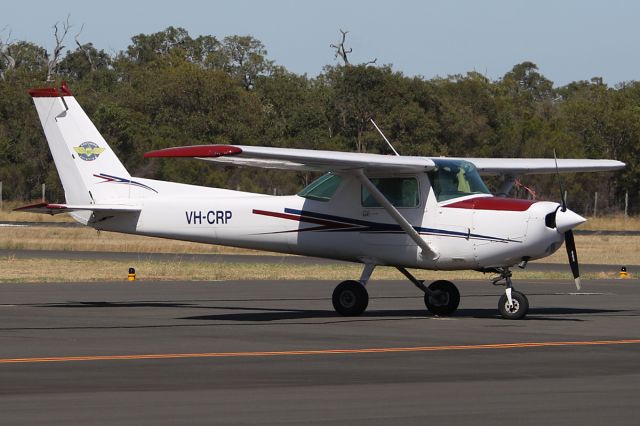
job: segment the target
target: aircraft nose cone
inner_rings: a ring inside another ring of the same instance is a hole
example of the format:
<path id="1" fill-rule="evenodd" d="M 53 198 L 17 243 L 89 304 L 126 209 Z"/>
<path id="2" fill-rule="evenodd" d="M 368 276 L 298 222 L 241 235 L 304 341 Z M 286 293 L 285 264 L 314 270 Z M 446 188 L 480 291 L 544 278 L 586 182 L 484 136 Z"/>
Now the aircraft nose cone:
<path id="1" fill-rule="evenodd" d="M 559 233 L 563 233 L 574 228 L 582 223 L 587 222 L 585 218 L 568 209 L 562 212 L 562 209 L 558 209 L 556 213 L 556 227 Z"/>

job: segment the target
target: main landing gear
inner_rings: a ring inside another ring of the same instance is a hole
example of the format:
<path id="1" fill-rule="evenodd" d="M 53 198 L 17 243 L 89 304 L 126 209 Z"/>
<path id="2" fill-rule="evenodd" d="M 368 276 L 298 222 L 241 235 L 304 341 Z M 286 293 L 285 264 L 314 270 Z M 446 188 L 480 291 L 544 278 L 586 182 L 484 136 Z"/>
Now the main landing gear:
<path id="1" fill-rule="evenodd" d="M 332 298 L 333 306 L 337 313 L 344 316 L 359 316 L 366 310 L 369 300 L 368 292 L 365 287 L 376 265 L 366 264 L 359 281 L 351 280 L 342 282 L 335 288 Z M 460 293 L 454 284 L 445 280 L 437 280 L 426 287 L 423 281 L 417 279 L 403 267 L 396 268 L 417 287 L 424 292 L 424 304 L 432 314 L 440 316 L 448 316 L 453 314 L 458 308 L 460 301 Z M 500 275 L 492 281 L 494 285 L 506 285 L 505 293 L 499 298 L 498 309 L 502 317 L 506 319 L 521 319 L 525 317 L 529 308 L 529 303 L 527 298 L 524 294 L 514 290 L 511 278 L 512 274 L 508 268 L 495 268 L 489 272 L 496 272 Z"/>
<path id="2" fill-rule="evenodd" d="M 376 265 L 371 265 L 367 264 L 364 269 L 361 277 L 359 281 L 350 280 L 340 283 L 333 292 L 332 301 L 335 311 L 344 316 L 357 316 L 363 313 L 367 308 L 369 299 L 366 285 Z M 402 273 L 415 285 L 424 292 L 424 301 L 427 308 L 431 313 L 440 316 L 446 316 L 451 315 L 457 310 L 460 300 L 460 293 L 454 284 L 448 281 L 442 280 L 435 281 L 427 287 L 423 281 L 418 280 L 403 267 L 396 268 Z"/>

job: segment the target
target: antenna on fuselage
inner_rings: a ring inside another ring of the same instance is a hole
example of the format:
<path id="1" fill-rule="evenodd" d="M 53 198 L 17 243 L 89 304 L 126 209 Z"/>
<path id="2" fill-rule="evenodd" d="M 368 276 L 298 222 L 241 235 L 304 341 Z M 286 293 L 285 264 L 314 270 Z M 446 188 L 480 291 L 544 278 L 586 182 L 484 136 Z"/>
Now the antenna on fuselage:
<path id="1" fill-rule="evenodd" d="M 376 129 L 380 134 L 394 153 L 396 156 L 400 156 L 400 155 L 394 148 L 390 142 L 386 137 L 379 127 L 377 125 L 373 119 L 371 118 L 370 120 Z"/>

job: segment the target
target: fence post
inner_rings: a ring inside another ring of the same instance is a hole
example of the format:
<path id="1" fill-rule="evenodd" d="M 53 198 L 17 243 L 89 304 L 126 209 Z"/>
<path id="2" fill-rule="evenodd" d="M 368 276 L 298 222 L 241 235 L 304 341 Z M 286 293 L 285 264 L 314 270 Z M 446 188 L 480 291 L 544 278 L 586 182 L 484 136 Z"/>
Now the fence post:
<path id="1" fill-rule="evenodd" d="M 628 216 L 628 206 L 629 196 L 628 191 L 626 191 L 625 196 L 625 200 L 624 217 L 627 218 Z"/>
<path id="2" fill-rule="evenodd" d="M 2 181 L 0 181 L 0 212 L 3 208 L 3 203 L 2 186 Z"/>
<path id="3" fill-rule="evenodd" d="M 45 189 L 46 187 L 44 183 L 42 185 L 42 201 L 44 204 L 45 200 Z"/>
<path id="4" fill-rule="evenodd" d="M 598 196 L 598 192 L 595 192 L 594 203 L 594 207 L 593 216 L 596 217 L 597 217 L 597 208 Z"/>

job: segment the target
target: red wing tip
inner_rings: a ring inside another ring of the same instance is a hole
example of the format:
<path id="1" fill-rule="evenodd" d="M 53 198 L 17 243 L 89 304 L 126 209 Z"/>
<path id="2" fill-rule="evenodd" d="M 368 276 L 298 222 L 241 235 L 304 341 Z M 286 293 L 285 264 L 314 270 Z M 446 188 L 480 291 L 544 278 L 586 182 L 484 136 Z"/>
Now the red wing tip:
<path id="1" fill-rule="evenodd" d="M 236 155 L 242 153 L 241 149 L 235 146 L 227 145 L 202 145 L 198 146 L 176 147 L 147 152 L 144 154 L 144 158 L 175 157 L 191 157 L 212 158 L 229 155 Z"/>
<path id="2" fill-rule="evenodd" d="M 33 98 L 40 97 L 52 97 L 73 96 L 73 94 L 67 85 L 66 81 L 63 81 L 59 89 L 53 87 L 37 88 L 29 89 L 28 92 Z"/>

